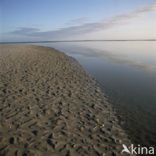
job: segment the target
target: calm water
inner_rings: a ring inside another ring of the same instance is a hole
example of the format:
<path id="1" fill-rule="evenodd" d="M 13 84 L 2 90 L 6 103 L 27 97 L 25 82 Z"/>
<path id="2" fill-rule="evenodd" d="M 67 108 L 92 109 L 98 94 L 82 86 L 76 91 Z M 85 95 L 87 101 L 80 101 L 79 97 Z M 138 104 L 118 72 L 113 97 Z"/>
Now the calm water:
<path id="1" fill-rule="evenodd" d="M 64 52 L 69 55 L 77 59 L 80 63 L 101 85 L 101 86 L 107 94 L 115 109 L 121 122 L 120 121 L 121 126 L 125 129 L 131 138 L 136 144 L 145 145 L 156 145 L 156 42 L 137 41 L 137 42 L 132 41 L 112 42 L 95 42 L 86 42 L 64 43 L 45 43 L 41 45 L 52 47 Z"/>

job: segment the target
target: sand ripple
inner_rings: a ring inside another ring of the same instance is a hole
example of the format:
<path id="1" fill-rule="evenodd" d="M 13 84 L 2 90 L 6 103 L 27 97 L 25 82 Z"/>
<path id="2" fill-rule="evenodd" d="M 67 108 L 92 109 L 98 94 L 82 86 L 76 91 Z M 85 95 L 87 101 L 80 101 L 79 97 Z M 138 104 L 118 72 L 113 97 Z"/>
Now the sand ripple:
<path id="1" fill-rule="evenodd" d="M 79 64 L 72 58 L 54 49 L 50 48 L 37 46 L 9 45 L 0 45 L 0 155 L 14 156 L 43 156 L 88 156 L 120 155 L 122 147 L 122 143 L 126 144 L 130 144 L 128 137 L 118 124 L 118 120 L 114 114 L 110 105 L 99 87 L 89 74 L 87 74 Z"/>

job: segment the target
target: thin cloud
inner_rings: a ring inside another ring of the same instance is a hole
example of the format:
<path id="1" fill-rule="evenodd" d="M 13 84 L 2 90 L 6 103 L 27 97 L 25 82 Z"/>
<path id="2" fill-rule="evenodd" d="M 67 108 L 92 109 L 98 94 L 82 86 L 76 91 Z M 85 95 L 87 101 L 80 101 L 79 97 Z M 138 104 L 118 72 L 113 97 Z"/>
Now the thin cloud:
<path id="1" fill-rule="evenodd" d="M 20 27 L 19 29 L 12 32 L 13 34 L 17 34 L 21 35 L 19 34 L 24 35 L 30 35 L 35 32 L 40 32 L 40 29 L 36 28 L 30 28 L 24 27 Z"/>
<path id="2" fill-rule="evenodd" d="M 82 17 L 80 18 L 74 19 L 69 21 L 68 23 L 67 21 L 67 25 L 78 25 L 83 24 L 88 22 L 90 20 L 86 17 Z"/>
<path id="3" fill-rule="evenodd" d="M 140 17 L 144 15 L 145 14 L 149 13 L 154 12 L 156 11 L 156 3 L 154 3 L 150 5 L 139 9 L 132 12 L 131 12 L 124 14 L 118 15 L 114 17 L 114 21 L 115 19 L 120 20 L 127 20 Z"/>
<path id="4" fill-rule="evenodd" d="M 19 35 L 23 35 L 33 37 L 38 37 L 48 39 L 57 39 L 61 38 L 61 39 L 65 37 L 72 36 L 80 35 L 102 30 L 106 30 L 116 26 L 119 26 L 125 24 L 131 20 L 134 19 L 138 18 L 146 14 L 156 11 L 156 3 L 152 3 L 151 5 L 144 7 L 134 11 L 123 14 L 120 14 L 112 17 L 111 19 L 107 20 L 103 20 L 98 22 L 81 24 L 82 25 L 72 26 L 68 27 L 59 29 L 58 30 L 46 31 L 43 32 L 36 28 L 21 28 L 12 32 L 11 33 Z M 82 18 L 80 19 L 75 19 L 75 22 L 82 21 L 86 20 Z M 74 20 L 73 21 L 74 23 Z"/>

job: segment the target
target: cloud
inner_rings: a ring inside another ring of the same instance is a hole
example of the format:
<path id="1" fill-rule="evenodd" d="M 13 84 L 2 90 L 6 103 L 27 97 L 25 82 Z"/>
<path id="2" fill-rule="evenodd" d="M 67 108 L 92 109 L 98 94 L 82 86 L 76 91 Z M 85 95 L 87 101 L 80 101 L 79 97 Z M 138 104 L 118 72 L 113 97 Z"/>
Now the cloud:
<path id="1" fill-rule="evenodd" d="M 78 25 L 83 24 L 88 22 L 90 20 L 86 17 L 81 17 L 83 18 L 79 18 L 71 20 L 68 22 L 66 23 L 69 25 Z"/>
<path id="2" fill-rule="evenodd" d="M 139 9 L 132 12 L 127 13 L 118 15 L 113 18 L 113 20 L 117 19 L 118 20 L 129 20 L 135 18 L 137 18 L 143 16 L 143 15 L 148 13 L 155 12 L 156 10 L 156 3 L 154 3 L 150 5 Z"/>
<path id="3" fill-rule="evenodd" d="M 10 33 L 14 34 L 18 34 L 21 35 L 19 34 L 24 35 L 30 35 L 35 32 L 39 32 L 41 30 L 37 28 L 30 28 L 24 27 L 20 27 L 19 29 L 12 32 Z"/>
<path id="4" fill-rule="evenodd" d="M 65 27 L 67 28 L 62 28 L 57 30 L 47 31 L 42 31 L 36 28 L 19 28 L 19 29 L 12 32 L 11 33 L 19 35 L 23 35 L 32 37 L 36 37 L 44 39 L 61 39 L 66 38 L 70 36 L 82 35 L 85 34 L 102 30 L 106 30 L 116 26 L 119 26 L 125 24 L 131 20 L 134 19 L 138 18 L 146 14 L 156 11 L 156 3 L 152 3 L 151 5 L 138 9 L 134 11 L 114 16 L 108 20 L 102 20 L 98 22 L 87 23 L 75 26 Z M 83 18 L 79 18 L 79 19 L 72 20 L 71 23 L 78 23 L 83 22 L 88 19 Z"/>

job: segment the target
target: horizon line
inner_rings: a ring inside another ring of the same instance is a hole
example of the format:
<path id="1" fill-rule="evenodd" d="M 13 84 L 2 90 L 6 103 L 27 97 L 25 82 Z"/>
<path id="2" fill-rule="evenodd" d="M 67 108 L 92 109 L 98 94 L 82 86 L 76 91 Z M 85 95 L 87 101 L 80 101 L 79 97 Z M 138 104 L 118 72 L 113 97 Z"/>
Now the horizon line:
<path id="1" fill-rule="evenodd" d="M 100 41 L 156 41 L 156 39 L 95 39 L 89 40 L 85 39 L 87 40 L 51 40 L 45 41 L 47 40 L 43 41 L 12 41 L 4 42 L 0 42 L 0 44 L 6 44 L 13 43 L 11 44 L 16 43 L 46 43 L 50 42 L 48 43 L 53 42 L 85 42 Z"/>

